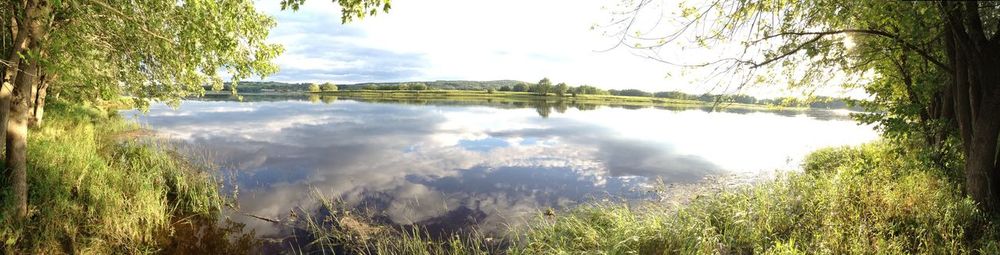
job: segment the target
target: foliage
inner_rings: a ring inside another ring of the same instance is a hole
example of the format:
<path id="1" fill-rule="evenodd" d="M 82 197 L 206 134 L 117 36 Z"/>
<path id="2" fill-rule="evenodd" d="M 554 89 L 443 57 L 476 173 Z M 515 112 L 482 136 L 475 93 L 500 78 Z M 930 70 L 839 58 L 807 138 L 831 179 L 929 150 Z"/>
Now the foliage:
<path id="1" fill-rule="evenodd" d="M 320 92 L 321 90 L 320 86 L 317 84 L 313 83 L 309 85 L 309 92 Z"/>
<path id="2" fill-rule="evenodd" d="M 610 95 L 623 96 L 648 97 L 652 97 L 653 95 L 654 94 L 648 92 L 636 89 L 632 89 L 616 90 L 613 89 L 608 91 Z"/>
<path id="3" fill-rule="evenodd" d="M 27 221 L 16 221 L 9 215 L 0 215 L 0 238 L 8 254 L 23 253 L 153 253 L 170 245 L 173 238 L 181 234 L 173 232 L 194 221 L 200 221 L 201 226 L 212 226 L 218 221 L 223 201 L 212 176 L 201 171 L 201 167 L 180 158 L 162 145 L 136 142 L 133 137 L 143 132 L 135 124 L 100 109 L 58 102 L 50 106 L 50 121 L 30 137 L 29 180 L 29 198 L 31 212 Z M 252 239 L 243 238 L 238 240 L 248 250 Z M 217 233 L 221 235 L 217 241 L 228 240 L 227 233 Z M 10 200 L 3 200 L 3 207 L 9 207 Z M 0 192 L 10 192 L 10 187 L 3 187 Z M 205 235 L 204 243 L 211 237 Z"/>
<path id="4" fill-rule="evenodd" d="M 377 15 L 378 11 L 387 12 L 391 9 L 391 0 L 332 0 L 340 4 L 341 10 L 341 22 L 345 24 L 357 19 L 362 19 L 367 16 L 372 16 Z M 304 4 L 305 0 L 280 0 L 282 10 L 288 9 L 297 10 Z"/>
<path id="5" fill-rule="evenodd" d="M 324 91 L 336 91 L 338 90 L 338 86 L 332 83 L 326 82 L 327 83 L 323 83 L 321 90 Z"/>
<path id="6" fill-rule="evenodd" d="M 429 89 L 427 85 L 424 83 L 413 83 L 410 87 L 411 90 L 418 90 L 416 91 L 423 90 L 427 90 Z"/>
<path id="7" fill-rule="evenodd" d="M 518 83 L 513 86 L 512 91 L 519 92 L 527 92 L 529 89 L 528 85 L 524 83 Z"/>
<path id="8" fill-rule="evenodd" d="M 181 97 L 203 94 L 205 83 L 217 89 L 222 87 L 222 77 L 218 71 L 225 70 L 235 81 L 255 75 L 265 76 L 278 70 L 270 61 L 283 51 L 281 46 L 265 42 L 268 32 L 275 24 L 274 20 L 254 9 L 252 0 L 226 0 L 221 1 L 151 2 L 138 5 L 125 1 L 101 1 L 57 5 L 53 15 L 68 20 L 78 20 L 87 22 L 67 22 L 54 26 L 45 48 L 50 57 L 43 60 L 46 72 L 60 78 L 52 87 L 52 94 L 58 93 L 76 101 L 111 100 L 121 95 L 132 95 L 140 106 L 145 106 L 149 100 L 177 101 Z"/>
<path id="9" fill-rule="evenodd" d="M 511 80 L 477 81 L 456 80 L 441 80 L 437 81 L 415 82 L 393 82 L 371 83 L 362 83 L 343 85 L 343 88 L 347 90 L 356 89 L 361 89 L 367 86 L 372 85 L 379 87 L 395 88 L 405 84 L 410 90 L 422 90 L 420 89 L 414 89 L 414 87 L 421 87 L 425 90 L 428 89 L 451 90 L 485 90 L 489 88 L 498 89 L 503 86 L 515 86 L 513 85 L 523 82 Z"/>
<path id="10" fill-rule="evenodd" d="M 874 124 L 890 139 L 905 139 L 917 137 L 936 150 L 936 161 L 943 161 L 953 138 L 959 141 L 965 166 L 965 191 L 984 209 L 1000 213 L 1000 189 L 996 188 L 1000 179 L 999 154 L 1000 121 L 995 120 L 1000 113 L 1000 77 L 996 71 L 1000 66 L 1000 9 L 995 3 L 976 1 L 898 1 L 894 2 L 814 0 L 789 3 L 778 1 L 731 1 L 683 2 L 674 28 L 661 30 L 630 25 L 647 13 L 663 14 L 645 8 L 648 1 L 629 2 L 612 24 L 618 24 L 621 45 L 641 50 L 649 57 L 673 64 L 710 69 L 720 88 L 738 90 L 751 85 L 787 84 L 789 89 L 811 92 L 825 85 L 838 85 L 849 88 L 861 88 L 875 97 L 859 104 L 871 113 L 857 115 L 862 122 Z M 690 40 L 705 49 L 726 45 L 716 49 L 726 52 L 713 59 L 703 59 L 685 63 L 670 62 L 658 56 L 659 49 L 678 46 Z M 737 50 L 725 50 L 729 45 L 739 45 Z"/>
<path id="11" fill-rule="evenodd" d="M 546 95 L 552 90 L 552 86 L 551 81 L 547 78 L 543 78 L 534 86 L 535 90 L 532 92 L 536 92 L 540 95 Z"/>
<path id="12" fill-rule="evenodd" d="M 575 88 L 574 91 L 575 93 L 580 94 L 601 95 L 609 94 L 607 92 L 607 91 L 602 90 L 593 86 L 586 85 L 582 85 L 580 86 Z"/>
<path id="13" fill-rule="evenodd" d="M 419 227 L 405 228 L 375 224 L 361 212 L 353 211 L 337 201 L 333 201 L 314 195 L 322 204 L 315 213 L 298 207 L 299 214 L 303 215 L 302 220 L 290 227 L 305 230 L 313 241 L 294 249 L 312 254 L 320 253 L 343 254 L 424 254 L 428 255 L 447 254 L 500 254 L 506 244 L 497 239 L 491 238 L 476 231 L 472 231 L 443 238 L 435 239 Z"/>
<path id="14" fill-rule="evenodd" d="M 854 148 L 838 148 L 821 150 L 807 157 L 804 166 L 806 173 L 790 173 L 777 179 L 697 199 L 677 210 L 664 209 L 659 206 L 633 207 L 625 205 L 602 205 L 584 206 L 564 215 L 542 216 L 528 229 L 522 242 L 511 254 L 755 254 L 819 253 L 830 254 L 884 253 L 889 254 L 996 253 L 1000 247 L 997 226 L 980 213 L 973 202 L 962 195 L 959 185 L 942 175 L 941 171 L 914 159 L 913 154 L 893 145 L 877 143 Z"/>
<path id="15" fill-rule="evenodd" d="M 565 94 L 568 90 L 569 89 L 567 84 L 565 83 L 560 83 L 553 87 L 553 92 L 558 96 L 564 96 Z"/>

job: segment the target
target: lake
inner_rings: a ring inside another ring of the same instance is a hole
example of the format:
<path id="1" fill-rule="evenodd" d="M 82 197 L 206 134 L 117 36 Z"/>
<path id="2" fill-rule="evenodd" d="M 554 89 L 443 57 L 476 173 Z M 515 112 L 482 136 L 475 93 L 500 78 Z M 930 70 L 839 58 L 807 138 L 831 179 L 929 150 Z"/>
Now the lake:
<path id="1" fill-rule="evenodd" d="M 713 112 L 702 108 L 654 108 L 583 105 L 558 102 L 430 101 L 354 100 L 342 98 L 294 96 L 278 97 L 246 96 L 242 102 L 223 99 L 184 100 L 177 110 L 163 104 L 152 105 L 147 114 L 124 112 L 197 157 L 210 158 L 238 189 L 240 211 L 268 218 L 286 218 L 292 208 L 317 209 L 317 194 L 342 201 L 345 206 L 377 212 L 387 222 L 401 225 L 418 224 L 433 229 L 452 229 L 474 225 L 484 229 L 501 228 L 508 223 L 550 208 L 563 209 L 584 202 L 607 200 L 635 201 L 656 198 L 649 190 L 654 183 L 692 184 L 711 176 L 773 176 L 775 171 L 795 170 L 805 154 L 822 147 L 865 143 L 878 137 L 871 126 L 857 125 L 843 110 L 765 111 L 734 109 Z M 233 215 L 256 230 L 259 235 L 280 235 L 281 231 L 268 222 Z M 232 185 L 226 185 L 229 195 L 237 192 Z"/>

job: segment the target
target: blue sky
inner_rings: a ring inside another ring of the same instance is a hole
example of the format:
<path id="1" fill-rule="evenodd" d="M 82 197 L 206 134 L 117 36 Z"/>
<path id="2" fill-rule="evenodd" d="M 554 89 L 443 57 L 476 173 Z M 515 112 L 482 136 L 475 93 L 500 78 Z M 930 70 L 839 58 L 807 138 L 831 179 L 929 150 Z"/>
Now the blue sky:
<path id="1" fill-rule="evenodd" d="M 278 26 L 271 32 L 270 41 L 283 44 L 287 51 L 275 61 L 281 70 L 265 80 L 296 82 L 328 81 L 338 83 L 458 79 L 473 80 L 513 79 L 527 81 L 536 81 L 544 77 L 575 85 L 590 84 L 608 88 L 638 88 L 650 90 L 698 89 L 679 79 L 666 79 L 670 67 L 635 56 L 623 48 L 600 52 L 614 45 L 616 39 L 602 35 L 603 31 L 590 29 L 595 25 L 606 23 L 611 17 L 610 9 L 620 1 L 578 0 L 510 0 L 506 1 L 446 0 L 394 1 L 391 12 L 344 25 L 340 24 L 339 8 L 331 1 L 311 0 L 297 12 L 279 10 L 277 1 L 268 0 L 257 2 L 258 9 L 277 18 Z"/>
<path id="2" fill-rule="evenodd" d="M 691 93 L 724 92 L 704 80 L 708 70 L 688 70 L 639 57 L 624 47 L 607 50 L 617 44 L 618 38 L 605 35 L 616 30 L 599 28 L 610 23 L 613 10 L 621 10 L 622 0 L 513 0 L 497 1 L 475 0 L 408 0 L 394 1 L 391 11 L 348 24 L 340 24 L 339 6 L 327 0 L 310 0 L 297 12 L 279 10 L 279 0 L 261 0 L 256 3 L 258 9 L 277 18 L 278 25 L 272 31 L 268 40 L 285 45 L 286 52 L 275 60 L 281 71 L 264 80 L 291 82 L 332 82 L 340 84 L 366 82 L 452 80 L 489 80 L 510 79 L 533 82 L 545 77 L 572 85 L 593 85 L 607 89 L 635 88 L 650 91 L 680 90 Z M 691 59 L 716 59 L 724 51 L 674 47 L 664 49 L 669 61 L 684 62 Z M 740 92 L 760 96 L 772 96 L 791 93 L 781 90 L 782 86 L 765 86 Z M 676 3 L 665 0 L 663 6 L 648 17 L 673 16 L 669 12 Z M 820 94 L 837 95 L 840 88 Z"/>

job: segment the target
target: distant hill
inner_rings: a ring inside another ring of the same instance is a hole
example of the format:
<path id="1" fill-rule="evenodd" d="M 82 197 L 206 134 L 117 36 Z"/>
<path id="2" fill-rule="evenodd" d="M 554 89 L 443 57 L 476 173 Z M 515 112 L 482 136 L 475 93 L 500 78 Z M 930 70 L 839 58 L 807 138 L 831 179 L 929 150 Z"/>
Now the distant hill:
<path id="1" fill-rule="evenodd" d="M 368 87 L 397 87 L 404 84 L 410 86 L 419 84 L 423 84 L 427 86 L 431 89 L 448 90 L 475 90 L 498 89 L 503 86 L 512 86 L 521 83 L 529 84 L 530 83 L 512 80 L 478 81 L 456 80 L 441 80 L 437 81 L 422 81 L 400 82 L 361 83 L 349 84 L 338 84 L 338 89 L 343 90 L 356 90 Z M 246 93 L 273 92 L 303 92 L 308 91 L 310 83 L 291 83 L 268 81 L 259 82 L 253 81 L 241 81 L 238 85 L 238 91 Z M 230 83 L 224 83 L 224 91 L 229 91 Z M 206 90 L 210 90 L 211 86 L 206 86 Z"/>
<path id="2" fill-rule="evenodd" d="M 503 86 L 512 86 L 521 83 L 529 84 L 528 83 L 514 80 L 477 81 L 457 80 L 441 80 L 437 81 L 427 81 L 405 82 L 370 83 L 360 83 L 340 86 L 341 89 L 360 89 L 366 86 L 397 86 L 405 84 L 408 85 L 423 84 L 427 86 L 431 89 L 452 90 L 485 90 L 490 88 L 494 89 L 498 89 Z"/>

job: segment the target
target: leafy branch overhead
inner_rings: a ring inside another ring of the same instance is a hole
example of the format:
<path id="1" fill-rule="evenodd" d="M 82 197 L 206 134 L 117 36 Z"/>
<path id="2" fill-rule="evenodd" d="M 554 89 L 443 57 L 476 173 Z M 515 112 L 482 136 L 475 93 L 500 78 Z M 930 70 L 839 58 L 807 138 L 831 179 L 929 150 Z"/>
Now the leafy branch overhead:
<path id="1" fill-rule="evenodd" d="M 681 11 L 673 19 L 665 18 L 653 0 L 640 0 L 627 7 L 607 27 L 618 40 L 616 45 L 630 48 L 640 55 L 666 63 L 708 69 L 717 86 L 727 91 L 740 90 L 750 85 L 788 84 L 788 88 L 814 91 L 829 83 L 864 90 L 874 98 L 862 103 L 871 113 L 859 114 L 859 120 L 874 124 L 889 137 L 917 137 L 936 152 L 936 161 L 941 162 L 956 140 L 965 160 L 963 168 L 966 192 L 986 211 L 1000 212 L 1000 169 L 997 146 L 1000 135 L 1000 47 L 1000 8 L 994 3 L 975 1 L 845 1 L 817 0 L 796 2 L 725 0 L 683 3 L 677 8 Z M 693 54 L 685 50 L 681 56 L 670 56 L 677 47 L 706 53 Z M 676 26 L 664 26 L 660 23 L 672 23 Z"/>
<path id="2" fill-rule="evenodd" d="M 367 16 L 375 16 L 380 11 L 387 13 L 391 8 L 391 0 L 332 0 L 340 5 L 342 17 L 341 18 L 341 22 L 345 24 L 351 22 L 355 19 L 362 19 Z M 281 0 L 281 6 L 282 10 L 286 10 L 290 9 L 296 11 L 304 4 L 306 0 Z"/>

